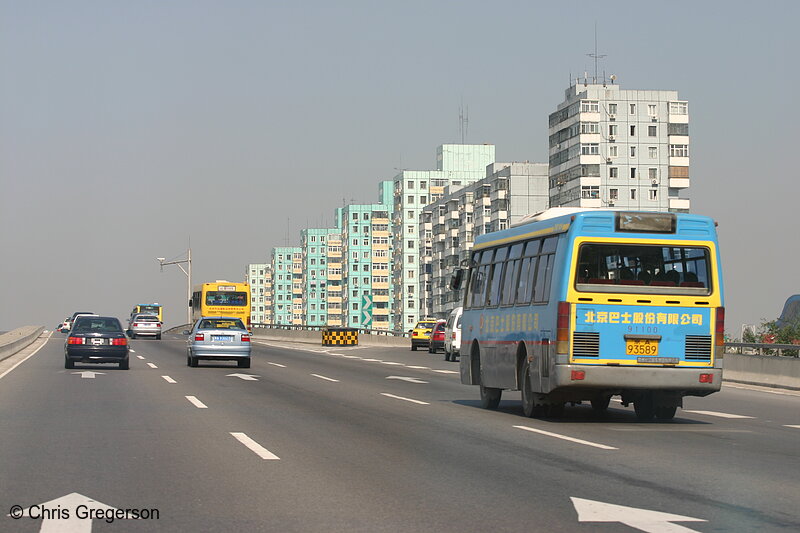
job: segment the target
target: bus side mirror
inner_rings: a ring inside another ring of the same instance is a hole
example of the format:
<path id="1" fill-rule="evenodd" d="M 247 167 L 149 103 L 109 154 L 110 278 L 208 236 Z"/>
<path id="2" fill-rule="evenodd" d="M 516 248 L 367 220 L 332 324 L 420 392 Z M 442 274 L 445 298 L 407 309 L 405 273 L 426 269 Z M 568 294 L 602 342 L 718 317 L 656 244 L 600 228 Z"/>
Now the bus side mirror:
<path id="1" fill-rule="evenodd" d="M 464 270 L 460 268 L 457 268 L 450 280 L 449 288 L 452 290 L 460 290 L 464 275 Z"/>
<path id="2" fill-rule="evenodd" d="M 192 308 L 193 300 L 191 299 L 189 299 L 188 303 L 188 307 Z"/>

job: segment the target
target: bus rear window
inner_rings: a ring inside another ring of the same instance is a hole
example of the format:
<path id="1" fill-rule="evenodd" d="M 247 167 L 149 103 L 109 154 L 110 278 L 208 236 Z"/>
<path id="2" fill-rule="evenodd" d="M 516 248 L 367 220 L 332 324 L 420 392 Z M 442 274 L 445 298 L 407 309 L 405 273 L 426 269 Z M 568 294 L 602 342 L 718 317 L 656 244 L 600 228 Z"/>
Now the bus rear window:
<path id="1" fill-rule="evenodd" d="M 206 305 L 213 306 L 245 306 L 247 299 L 247 292 L 209 291 L 208 291 L 206 294 Z"/>
<path id="2" fill-rule="evenodd" d="M 586 243 L 581 245 L 578 254 L 578 266 L 574 282 L 577 290 L 583 292 L 615 292 L 651 294 L 709 295 L 711 290 L 710 257 L 709 249 L 702 247 L 695 247 L 662 245 L 637 245 Z"/>

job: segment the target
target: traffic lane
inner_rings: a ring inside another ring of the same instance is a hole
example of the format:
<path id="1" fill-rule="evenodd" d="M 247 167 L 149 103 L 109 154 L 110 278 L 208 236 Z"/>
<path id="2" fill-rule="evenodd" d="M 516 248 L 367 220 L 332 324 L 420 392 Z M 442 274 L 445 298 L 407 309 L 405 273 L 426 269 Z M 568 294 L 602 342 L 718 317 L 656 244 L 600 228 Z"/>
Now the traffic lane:
<path id="1" fill-rule="evenodd" d="M 120 371 L 95 364 L 94 369 L 104 373 L 90 380 L 64 372 L 60 343 L 52 343 L 0 382 L 0 424 L 4 429 L 4 437 L 0 443 L 0 479 L 0 499 L 8 510 L 14 503 L 26 507 L 76 492 L 117 508 L 154 508 L 160 510 L 159 522 L 135 521 L 112 524 L 115 529 L 143 531 L 180 531 L 259 530 L 270 524 L 271 513 L 263 507 L 260 497 L 243 490 L 267 476 L 278 488 L 293 475 L 275 469 L 267 471 L 254 455 L 223 430 L 223 421 L 203 415 L 165 382 L 153 368 L 134 363 L 130 371 Z M 0 530 L 38 531 L 41 522 L 25 519 L 17 521 L 5 516 L 0 519 Z M 111 526 L 95 521 L 96 530 L 110 530 Z"/>
<path id="2" fill-rule="evenodd" d="M 599 427 L 603 430 L 614 430 L 625 432 L 624 441 L 631 450 L 635 450 L 637 468 L 649 476 L 664 477 L 664 471 L 675 471 L 673 464 L 677 460 L 693 466 L 687 472 L 702 472 L 714 479 L 719 477 L 718 470 L 725 469 L 726 465 L 720 465 L 718 452 L 719 442 L 740 446 L 741 453 L 746 456 L 754 450 L 744 450 L 736 439 L 742 436 L 736 434 L 750 430 L 733 427 L 725 427 L 721 424 L 698 424 L 698 428 L 688 425 L 697 421 L 679 419 L 673 424 L 626 424 L 618 429 L 605 420 Z M 317 348 L 310 347 L 306 350 L 287 351 L 284 362 L 291 368 L 286 374 L 292 374 L 302 362 L 307 364 L 297 375 L 293 375 L 288 379 L 294 385 L 309 380 L 312 372 L 323 372 L 319 369 L 335 362 L 335 357 L 316 352 Z M 597 428 L 596 421 L 586 408 L 567 409 L 567 416 L 559 420 L 544 421 L 538 426 L 552 429 L 557 423 L 562 434 L 576 435 L 591 440 L 609 439 L 607 434 L 602 437 L 593 437 L 591 432 Z M 739 469 L 734 472 L 723 474 L 733 487 L 751 487 L 763 482 L 763 476 Z M 358 370 L 358 374 L 366 373 L 366 382 L 383 379 L 380 362 L 367 363 L 362 360 L 350 360 L 350 371 Z M 361 352 L 365 359 L 389 360 L 383 352 Z M 746 490 L 743 494 L 737 494 L 737 500 L 758 505 L 768 502 L 763 501 L 755 502 Z M 517 417 L 518 405 L 514 400 L 500 407 L 509 409 L 511 416 Z M 613 409 L 612 416 L 626 417 L 631 422 L 630 411 Z M 694 443 L 701 442 L 710 438 L 717 442 L 712 450 Z M 679 469 L 675 484 L 680 486 L 687 471 Z M 324 371 L 329 375 L 341 377 L 335 372 L 347 369 L 335 367 Z M 623 471 L 630 466 L 631 462 L 627 461 L 614 467 Z M 578 424 L 568 431 L 561 430 L 561 426 L 571 423 Z M 274 358 L 279 356 L 279 351 L 273 347 L 270 355 Z M 396 386 L 409 388 L 410 384 L 399 382 Z M 774 502 L 781 502 L 781 494 L 780 489 Z M 417 394 L 416 398 L 436 400 L 432 397 L 421 396 Z M 453 396 L 448 392 L 443 401 L 449 401 Z M 413 396 L 413 394 L 398 391 L 399 395 Z M 471 390 L 476 388 L 459 386 L 460 389 Z M 587 422 L 596 423 L 587 427 Z M 719 504 L 725 509 L 724 501 Z M 770 495 L 763 500 L 771 500 Z"/>
<path id="3" fill-rule="evenodd" d="M 636 456 L 633 460 L 629 458 L 609 465 L 614 472 L 626 472 L 638 479 L 640 483 L 649 479 L 667 479 L 665 472 L 673 472 L 675 490 L 679 490 L 683 485 L 687 475 L 693 472 L 703 470 L 693 467 L 686 469 L 675 468 L 675 460 L 682 460 L 688 467 L 696 461 L 691 450 L 692 446 L 690 440 L 701 437 L 710 430 L 713 437 L 714 432 L 735 433 L 740 430 L 713 428 L 705 429 L 695 435 L 677 429 L 678 424 L 628 424 L 620 430 L 635 428 L 636 435 L 625 435 L 624 441 Z M 313 387 L 317 386 L 322 387 L 310 379 L 313 371 L 321 372 L 320 366 L 329 363 L 335 363 L 335 357 L 312 352 L 299 353 L 295 351 L 286 355 L 289 359 L 284 360 L 287 366 L 283 373 L 291 387 L 302 387 L 304 383 Z M 375 362 L 369 365 L 350 364 L 350 368 L 342 367 L 327 368 L 325 375 L 343 379 L 345 386 L 353 386 L 345 376 L 355 370 L 360 374 L 367 370 L 371 370 L 366 380 L 360 377 L 358 386 L 363 390 L 367 384 L 377 380 L 371 378 L 382 378 L 379 363 Z M 709 504 L 721 514 L 726 515 L 731 512 L 730 505 L 724 501 L 717 501 L 706 498 Z M 481 420 L 482 425 L 491 427 L 499 422 L 498 413 L 477 412 L 486 420 Z M 733 475 L 732 481 L 746 487 L 753 487 L 752 477 L 739 472 Z M 589 421 L 598 422 L 586 409 L 576 408 L 567 412 L 574 417 L 593 417 Z M 559 421 L 530 421 L 527 426 L 551 426 L 556 423 L 564 425 L 563 419 Z M 327 405 L 333 403 L 345 404 L 347 402 L 340 398 L 325 398 L 315 402 L 321 405 Z M 709 458 L 713 459 L 718 453 L 716 449 L 706 450 L 710 458 L 702 457 L 699 466 L 709 465 Z M 716 490 L 712 484 L 692 498 L 702 499 Z M 505 405 L 514 421 L 517 421 L 517 405 Z M 491 429 L 492 434 L 497 435 L 513 426 L 499 427 Z M 438 399 L 426 396 L 431 392 L 427 391 L 421 395 L 417 393 L 414 397 L 434 401 Z M 339 390 L 334 387 L 330 389 L 322 388 L 308 392 L 318 395 L 322 392 Z M 459 417 L 450 412 L 442 419 L 450 423 Z M 570 428 L 579 431 L 586 429 L 585 420 L 580 420 L 580 427 Z M 755 509 L 742 506 L 739 511 L 752 514 Z M 396 387 L 413 387 L 410 383 L 398 382 Z M 613 410 L 615 415 L 631 417 L 630 412 L 617 413 Z M 376 359 L 381 354 L 365 352 L 365 356 L 373 355 Z M 457 434 L 464 429 L 458 426 L 452 429 Z M 557 449 L 553 453 L 565 453 L 565 449 Z M 272 357 L 278 357 L 277 351 L 273 348 Z M 746 498 L 741 499 L 736 500 L 753 503 Z M 540 441 L 537 446 L 541 453 L 542 445 Z M 693 433 L 699 431 L 694 428 L 689 428 Z M 645 477 L 638 476 L 636 472 L 641 472 Z M 443 402 L 449 403 L 449 398 L 444 398 Z M 360 363 L 350 359 L 348 363 Z M 637 436 L 642 443 L 636 444 Z M 306 367 L 301 369 L 302 363 L 306 363 Z M 593 465 L 582 465 L 583 469 Z M 667 439 L 663 434 L 666 430 Z M 687 454 L 686 448 L 691 449 Z M 351 423 L 349 419 L 345 423 Z M 702 482 L 697 486 L 703 486 Z M 781 521 L 780 516 L 776 520 Z M 730 439 L 729 433 L 726 438 Z"/>

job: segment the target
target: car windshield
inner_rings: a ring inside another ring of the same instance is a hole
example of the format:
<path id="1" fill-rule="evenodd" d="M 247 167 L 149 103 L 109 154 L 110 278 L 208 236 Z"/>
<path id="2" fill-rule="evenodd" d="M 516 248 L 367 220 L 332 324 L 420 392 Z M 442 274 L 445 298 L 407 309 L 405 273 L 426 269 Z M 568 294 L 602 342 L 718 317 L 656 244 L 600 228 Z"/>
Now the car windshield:
<path id="1" fill-rule="evenodd" d="M 197 329 L 232 329 L 245 330 L 244 325 L 240 319 L 202 319 Z"/>
<path id="2" fill-rule="evenodd" d="M 120 323 L 116 318 L 106 317 L 78 317 L 72 331 L 74 333 L 98 333 L 121 332 L 122 330 Z"/>

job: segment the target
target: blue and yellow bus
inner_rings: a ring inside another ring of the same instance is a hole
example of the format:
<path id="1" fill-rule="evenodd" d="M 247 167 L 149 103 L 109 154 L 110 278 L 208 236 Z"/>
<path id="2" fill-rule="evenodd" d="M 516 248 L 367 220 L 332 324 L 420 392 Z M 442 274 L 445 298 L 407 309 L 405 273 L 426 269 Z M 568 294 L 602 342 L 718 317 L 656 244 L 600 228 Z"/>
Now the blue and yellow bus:
<path id="1" fill-rule="evenodd" d="M 472 249 L 465 291 L 460 369 L 462 383 L 480 386 L 481 406 L 492 409 L 498 407 L 503 390 L 520 390 L 525 416 L 558 415 L 566 404 L 587 401 L 598 411 L 606 410 L 612 396 L 620 396 L 623 405 L 633 404 L 638 419 L 672 419 L 684 396 L 706 396 L 721 388 L 724 331 L 723 286 L 715 222 L 710 218 L 693 214 L 556 208 L 521 221 L 510 229 L 478 236 Z M 454 283 L 459 285 L 464 271 L 457 274 Z"/>

